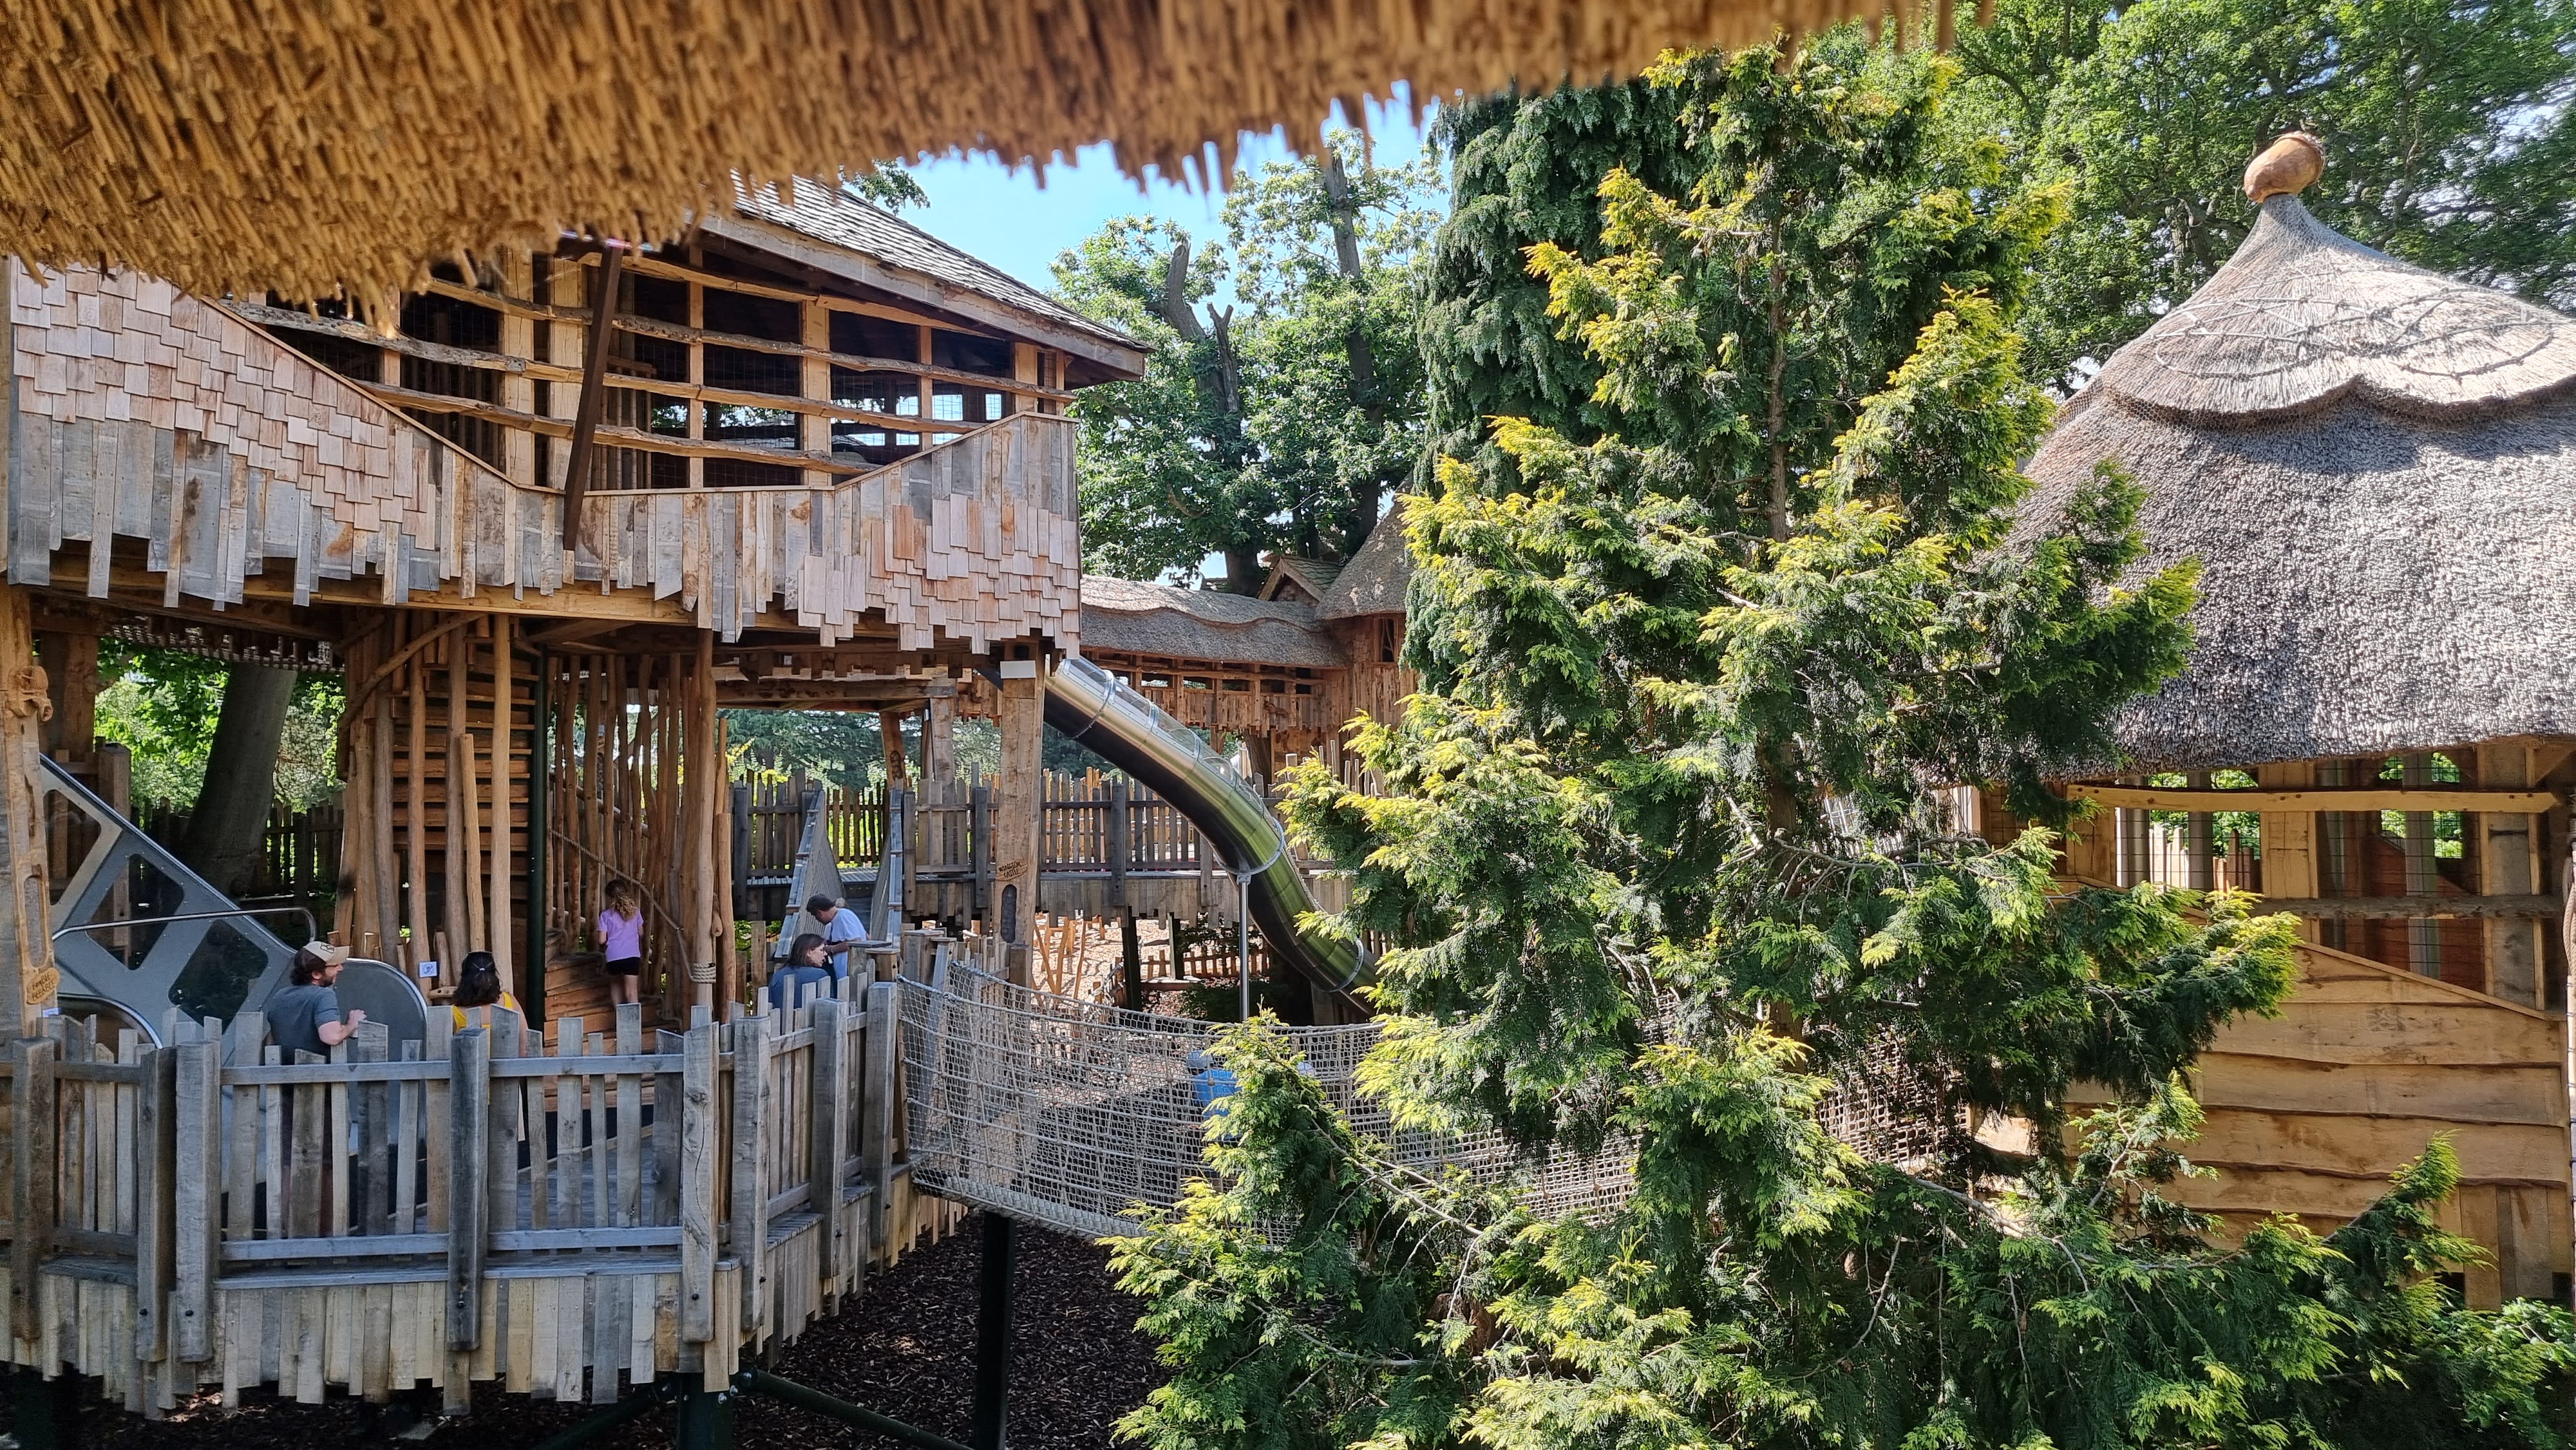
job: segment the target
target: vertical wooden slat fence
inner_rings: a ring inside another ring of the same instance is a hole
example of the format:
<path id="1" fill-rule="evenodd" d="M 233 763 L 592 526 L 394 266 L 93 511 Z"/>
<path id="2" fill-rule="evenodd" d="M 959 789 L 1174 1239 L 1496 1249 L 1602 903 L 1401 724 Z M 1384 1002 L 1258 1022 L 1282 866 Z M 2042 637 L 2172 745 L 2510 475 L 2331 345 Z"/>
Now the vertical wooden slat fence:
<path id="1" fill-rule="evenodd" d="M 435 1011 L 428 1040 L 391 1051 L 372 1023 L 323 1056 L 223 1063 L 220 1026 L 171 1020 L 157 1049 L 137 1037 L 104 1045 L 77 1021 L 10 1048 L 0 1067 L 5 1106 L 10 1363 L 103 1376 L 110 1396 L 150 1415 L 209 1385 L 230 1401 L 255 1384 L 310 1402 L 336 1387 L 377 1400 L 425 1380 L 460 1407 L 475 1379 L 544 1398 L 605 1400 L 669 1372 L 727 1381 L 745 1354 L 794 1337 L 954 1211 L 914 1199 L 895 1144 L 893 986 L 860 981 L 791 1008 L 649 1034 L 634 1004 L 597 1023 L 566 1016 L 540 1036 L 511 1013 L 480 1009 L 463 1029 Z"/>

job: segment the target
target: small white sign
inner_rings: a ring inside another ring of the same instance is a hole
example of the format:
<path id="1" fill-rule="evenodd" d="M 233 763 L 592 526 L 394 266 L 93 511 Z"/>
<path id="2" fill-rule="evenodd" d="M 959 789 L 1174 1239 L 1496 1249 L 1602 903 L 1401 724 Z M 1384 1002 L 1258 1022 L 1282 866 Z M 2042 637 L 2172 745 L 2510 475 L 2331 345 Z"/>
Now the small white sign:
<path id="1" fill-rule="evenodd" d="M 427 979 L 437 977 L 439 972 L 439 963 L 435 960 L 422 960 L 417 964 L 416 973 L 419 977 Z"/>

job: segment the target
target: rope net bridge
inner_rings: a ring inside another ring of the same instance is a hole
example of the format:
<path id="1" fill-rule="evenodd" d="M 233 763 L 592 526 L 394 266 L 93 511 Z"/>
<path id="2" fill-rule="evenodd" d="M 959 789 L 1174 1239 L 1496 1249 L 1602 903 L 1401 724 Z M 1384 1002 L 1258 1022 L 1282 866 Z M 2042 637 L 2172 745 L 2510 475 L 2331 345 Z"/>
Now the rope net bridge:
<path id="1" fill-rule="evenodd" d="M 1222 1026 L 1084 1001 L 1011 984 L 979 959 L 991 944 L 970 938 L 932 956 L 926 981 L 904 979 L 897 985 L 912 1181 L 917 1189 L 1085 1238 L 1133 1233 L 1135 1205 L 1172 1209 L 1190 1180 L 1205 1176 L 1204 1133 L 1212 1099 L 1230 1088 L 1206 1057 Z M 1614 1210 L 1633 1190 L 1629 1145 L 1615 1139 L 1593 1154 L 1527 1158 L 1495 1132 L 1453 1137 L 1395 1128 L 1384 1106 L 1357 1090 L 1356 1068 L 1379 1039 L 1375 1023 L 1284 1030 L 1306 1067 L 1358 1133 L 1386 1144 L 1396 1165 L 1433 1176 L 1458 1168 L 1476 1182 L 1506 1188 L 1543 1217 Z M 1902 1161 L 1927 1154 L 1947 1127 L 1936 1085 L 1907 1070 L 1892 1050 L 1880 1048 L 1840 1073 L 1820 1115 L 1829 1132 L 1872 1159 Z"/>

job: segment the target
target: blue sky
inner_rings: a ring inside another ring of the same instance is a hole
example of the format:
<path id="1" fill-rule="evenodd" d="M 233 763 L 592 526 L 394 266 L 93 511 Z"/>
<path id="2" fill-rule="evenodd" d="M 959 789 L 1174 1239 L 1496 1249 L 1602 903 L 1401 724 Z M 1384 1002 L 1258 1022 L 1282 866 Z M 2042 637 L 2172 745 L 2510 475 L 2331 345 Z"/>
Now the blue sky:
<path id="1" fill-rule="evenodd" d="M 932 201 L 928 209 L 909 209 L 905 218 L 936 236 L 1033 285 L 1051 289 L 1053 259 L 1115 217 L 1140 213 L 1170 218 L 1201 236 L 1214 229 L 1223 199 L 1155 176 L 1142 187 L 1118 171 L 1105 143 L 1084 149 L 1068 164 L 1051 165 L 1043 189 L 1031 168 L 1013 170 L 987 156 L 945 158 L 912 169 Z M 1411 156 L 1422 145 L 1399 92 L 1393 104 L 1371 106 L 1370 128 L 1379 156 L 1391 162 Z M 1276 133 L 1266 137 L 1246 135 L 1239 165 L 1255 171 L 1264 161 L 1289 155 L 1284 139 Z"/>

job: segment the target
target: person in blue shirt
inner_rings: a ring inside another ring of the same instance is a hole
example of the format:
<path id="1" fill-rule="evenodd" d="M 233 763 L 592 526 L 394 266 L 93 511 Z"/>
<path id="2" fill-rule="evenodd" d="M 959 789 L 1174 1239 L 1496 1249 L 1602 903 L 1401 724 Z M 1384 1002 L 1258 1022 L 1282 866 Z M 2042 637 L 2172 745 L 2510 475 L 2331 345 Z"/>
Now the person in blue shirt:
<path id="1" fill-rule="evenodd" d="M 800 996 L 809 998 L 829 992 L 834 978 L 825 964 L 825 942 L 822 936 L 810 932 L 797 935 L 790 948 L 787 963 L 771 974 L 767 990 L 770 1003 L 774 1010 L 784 1011 L 796 1005 Z"/>
<path id="2" fill-rule="evenodd" d="M 866 931 L 857 914 L 830 896 L 817 894 L 806 902 L 806 913 L 819 925 L 821 938 L 829 950 L 828 969 L 835 980 L 844 979 L 850 974 L 850 944 L 865 943 Z"/>

